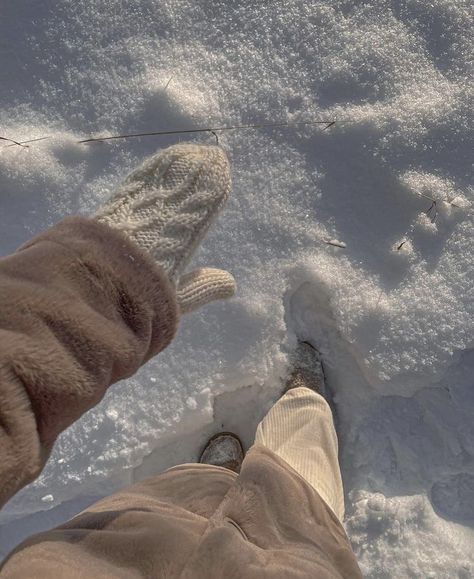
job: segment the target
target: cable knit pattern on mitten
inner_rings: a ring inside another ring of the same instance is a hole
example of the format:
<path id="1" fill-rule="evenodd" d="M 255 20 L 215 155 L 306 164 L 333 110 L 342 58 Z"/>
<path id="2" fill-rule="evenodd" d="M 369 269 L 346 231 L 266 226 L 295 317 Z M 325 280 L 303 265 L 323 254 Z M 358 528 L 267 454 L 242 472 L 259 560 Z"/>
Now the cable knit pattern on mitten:
<path id="1" fill-rule="evenodd" d="M 209 270 L 201 269 L 202 277 L 193 272 L 192 284 L 188 281 L 184 286 L 180 279 L 181 274 L 229 195 L 231 186 L 229 165 L 225 153 L 219 147 L 190 144 L 180 144 L 171 147 L 150 158 L 130 174 L 121 188 L 95 215 L 96 219 L 124 232 L 129 238 L 150 254 L 165 271 L 176 286 L 181 286 L 184 303 L 180 301 L 181 311 L 189 311 L 207 302 L 234 294 L 235 282 L 228 272 L 209 274 Z"/>

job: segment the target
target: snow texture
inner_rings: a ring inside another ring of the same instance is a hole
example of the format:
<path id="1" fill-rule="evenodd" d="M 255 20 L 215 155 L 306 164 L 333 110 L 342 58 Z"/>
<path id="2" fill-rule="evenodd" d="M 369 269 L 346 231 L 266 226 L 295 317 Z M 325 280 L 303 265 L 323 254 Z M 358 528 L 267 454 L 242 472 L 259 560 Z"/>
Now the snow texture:
<path id="1" fill-rule="evenodd" d="M 81 145 L 75 142 L 87 136 L 248 123 L 339 119 L 335 125 L 234 131 L 218 134 L 233 164 L 234 191 L 228 206 L 194 261 L 231 270 L 238 282 L 238 295 L 230 302 L 211 305 L 183 320 L 175 343 L 132 378 L 111 388 L 104 401 L 62 435 L 42 476 L 9 503 L 0 516 L 0 551 L 3 555 L 25 535 L 63 521 L 100 496 L 177 463 L 195 460 L 207 437 L 218 429 L 235 430 L 249 446 L 259 419 L 279 395 L 297 335 L 312 340 L 322 350 L 338 408 L 342 471 L 347 495 L 346 526 L 365 577 L 371 578 L 469 578 L 474 576 L 474 480 L 473 203 L 474 8 L 471 0 L 300 0 L 263 2 L 211 0 L 2 0 L 0 8 L 0 136 L 19 141 L 54 136 L 26 147 L 0 143 L 0 253 L 6 255 L 29 237 L 68 214 L 93 212 L 142 158 L 179 138 L 155 137 Z M 214 143 L 213 134 L 191 135 L 195 142 Z"/>

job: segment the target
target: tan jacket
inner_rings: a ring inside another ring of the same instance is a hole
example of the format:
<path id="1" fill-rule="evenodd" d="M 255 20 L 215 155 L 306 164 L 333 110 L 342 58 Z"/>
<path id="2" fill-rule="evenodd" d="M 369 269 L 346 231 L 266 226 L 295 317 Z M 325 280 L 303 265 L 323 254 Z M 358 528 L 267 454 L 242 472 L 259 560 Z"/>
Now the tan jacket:
<path id="1" fill-rule="evenodd" d="M 173 288 L 154 262 L 118 232 L 87 218 L 69 218 L 22 246 L 16 253 L 0 261 L 0 505 L 39 474 L 59 433 L 99 401 L 110 384 L 133 374 L 141 365 L 168 345 L 174 336 L 179 316 Z M 343 528 L 318 494 L 289 465 L 263 446 L 254 446 L 245 458 L 240 476 L 222 468 L 205 465 L 181 465 L 98 502 L 63 526 L 28 539 L 8 557 L 0 571 L 0 578 L 170 578 L 357 578 L 361 576 Z"/>

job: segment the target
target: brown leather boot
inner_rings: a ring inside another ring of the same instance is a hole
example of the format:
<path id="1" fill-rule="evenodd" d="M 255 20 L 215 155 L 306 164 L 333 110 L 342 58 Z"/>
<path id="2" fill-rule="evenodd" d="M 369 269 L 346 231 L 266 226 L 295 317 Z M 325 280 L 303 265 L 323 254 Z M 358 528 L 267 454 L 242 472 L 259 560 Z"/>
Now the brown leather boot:
<path id="1" fill-rule="evenodd" d="M 235 434 L 227 432 L 217 434 L 210 438 L 201 455 L 199 462 L 204 464 L 208 464 L 223 467 L 238 473 L 240 470 L 245 454 L 240 440 Z"/>

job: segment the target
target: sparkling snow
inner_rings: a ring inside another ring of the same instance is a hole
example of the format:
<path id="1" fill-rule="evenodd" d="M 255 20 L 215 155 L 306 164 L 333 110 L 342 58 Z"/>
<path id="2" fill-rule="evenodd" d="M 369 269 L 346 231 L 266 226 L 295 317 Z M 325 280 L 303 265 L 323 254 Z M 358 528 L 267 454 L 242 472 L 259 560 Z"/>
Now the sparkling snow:
<path id="1" fill-rule="evenodd" d="M 234 430 L 250 445 L 258 419 L 279 395 L 296 335 L 314 340 L 324 353 L 338 408 L 342 469 L 347 495 L 346 526 L 365 577 L 373 578 L 474 577 L 474 294 L 473 187 L 474 15 L 472 0 L 348 0 L 237 2 L 218 0 L 49 0 L 3 0 L 0 7 L 0 136 L 19 141 L 54 136 L 25 148 L 0 141 L 0 253 L 4 256 L 33 234 L 69 214 L 92 212 L 140 159 L 179 138 L 157 137 L 81 145 L 75 141 L 94 135 L 251 123 L 340 119 L 336 125 L 220 132 L 219 140 L 233 162 L 234 192 L 226 209 L 194 261 L 231 270 L 238 281 L 238 294 L 232 301 L 213 305 L 183 320 L 175 343 L 132 378 L 111 388 L 104 401 L 62 435 L 42 476 L 7 505 L 0 516 L 0 553 L 4 555 L 25 535 L 63 521 L 100 496 L 179 462 L 194 461 L 207 436 L 219 429 Z M 214 135 L 191 136 L 197 142 L 214 143 Z"/>

